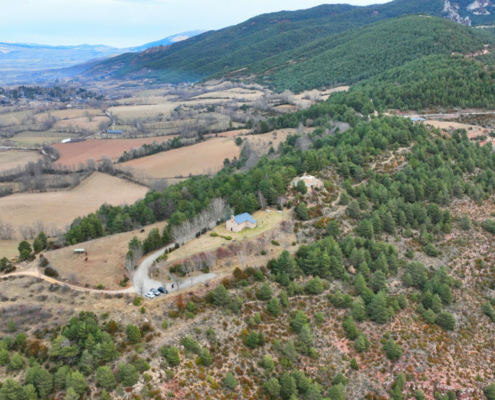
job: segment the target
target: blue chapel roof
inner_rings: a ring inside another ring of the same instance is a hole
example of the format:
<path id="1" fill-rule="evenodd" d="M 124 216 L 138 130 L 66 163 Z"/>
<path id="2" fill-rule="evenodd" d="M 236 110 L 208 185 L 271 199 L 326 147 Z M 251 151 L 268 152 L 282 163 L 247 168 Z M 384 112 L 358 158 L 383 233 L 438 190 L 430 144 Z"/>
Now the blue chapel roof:
<path id="1" fill-rule="evenodd" d="M 241 224 L 247 221 L 251 222 L 252 224 L 256 224 L 256 220 L 254 220 L 252 216 L 248 213 L 242 213 L 244 214 L 240 214 L 234 217 L 234 221 L 238 224 Z"/>

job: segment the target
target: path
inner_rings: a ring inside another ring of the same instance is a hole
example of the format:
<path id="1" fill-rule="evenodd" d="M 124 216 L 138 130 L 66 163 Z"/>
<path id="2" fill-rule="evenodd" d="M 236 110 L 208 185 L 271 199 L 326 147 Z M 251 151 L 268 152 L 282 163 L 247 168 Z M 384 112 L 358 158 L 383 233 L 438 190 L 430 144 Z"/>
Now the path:
<path id="1" fill-rule="evenodd" d="M 53 278 L 47 276 L 34 269 L 30 269 L 32 270 L 21 271 L 10 273 L 6 275 L 6 277 L 15 276 L 30 276 L 38 278 L 50 283 L 68 287 L 73 290 L 81 292 L 86 292 L 104 294 L 119 294 L 134 293 L 134 287 L 130 287 L 125 289 L 119 290 L 104 290 L 87 288 L 79 286 L 72 285 L 62 281 L 57 280 Z"/>
<path id="2" fill-rule="evenodd" d="M 182 289 L 211 280 L 218 275 L 214 273 L 210 273 L 201 275 L 194 277 L 183 279 L 178 288 L 176 283 L 163 283 L 155 280 L 149 277 L 149 269 L 157 258 L 165 253 L 166 249 L 176 246 L 174 245 L 163 248 L 153 253 L 142 261 L 136 270 L 133 279 L 135 291 L 142 295 L 153 288 L 163 287 L 170 292 L 176 290 Z"/>

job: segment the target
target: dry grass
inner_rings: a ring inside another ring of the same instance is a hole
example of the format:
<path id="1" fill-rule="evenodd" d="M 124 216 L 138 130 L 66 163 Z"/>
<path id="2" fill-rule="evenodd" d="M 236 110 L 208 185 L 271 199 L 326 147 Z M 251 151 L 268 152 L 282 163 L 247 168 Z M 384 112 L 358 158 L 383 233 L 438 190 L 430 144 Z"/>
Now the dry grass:
<path id="1" fill-rule="evenodd" d="M 83 117 L 86 112 L 93 115 L 103 115 L 102 111 L 98 109 L 67 109 L 63 110 L 59 110 L 42 113 L 35 116 L 38 121 L 42 121 L 49 115 L 56 117 L 58 119 L 66 119 L 79 118 Z"/>
<path id="2" fill-rule="evenodd" d="M 97 210 L 102 204 L 107 203 L 114 205 L 119 205 L 125 203 L 132 203 L 139 199 L 144 197 L 148 190 L 147 188 L 128 181 L 100 173 L 95 173 L 75 188 L 69 191 L 64 191 L 41 193 L 22 193 L 0 198 L 0 214 L 4 222 L 9 222 L 16 227 L 24 225 L 31 225 L 36 221 L 41 221 L 46 225 L 53 224 L 60 229 L 71 223 L 76 217 L 86 215 Z"/>
<path id="3" fill-rule="evenodd" d="M 0 171 L 5 171 L 14 168 L 18 166 L 22 166 L 30 162 L 34 162 L 42 158 L 42 157 L 38 152 L 34 151 L 0 151 Z"/>
<path id="4" fill-rule="evenodd" d="M 84 117 L 60 120 L 55 123 L 53 129 L 61 129 L 68 128 L 69 126 L 82 128 L 89 129 L 97 129 L 98 125 L 103 121 L 108 121 L 108 117 L 104 116 L 96 116 L 90 122 L 88 118 Z"/>
<path id="5" fill-rule="evenodd" d="M 223 162 L 225 158 L 231 159 L 240 155 L 240 150 L 231 138 L 216 138 L 191 146 L 181 148 L 134 160 L 120 164 L 121 167 L 129 167 L 140 171 L 152 178 L 160 178 L 194 175 L 212 173 L 216 172 L 223 167 Z"/>
<path id="6" fill-rule="evenodd" d="M 160 137 L 154 137 L 134 139 L 117 139 L 87 140 L 83 142 L 69 143 L 64 144 L 60 143 L 53 146 L 60 152 L 60 159 L 55 163 L 62 165 L 76 165 L 81 162 L 85 163 L 89 159 L 93 159 L 97 161 L 101 160 L 102 156 L 107 156 L 114 160 L 118 159 L 124 152 L 140 146 L 144 144 L 149 144 L 155 141 L 161 142 L 174 136 Z"/>
<path id="7" fill-rule="evenodd" d="M 221 224 L 210 232 L 184 245 L 170 254 L 168 260 L 172 261 L 189 257 L 192 255 L 203 252 L 207 252 L 228 244 L 251 239 L 271 230 L 288 217 L 290 211 L 286 211 L 282 214 L 278 214 L 275 209 L 269 213 L 262 211 L 253 212 L 253 218 L 257 221 L 258 225 L 255 229 L 246 229 L 238 233 L 227 231 L 225 223 Z M 221 236 L 228 236 L 233 237 L 231 241 L 218 237 L 211 237 L 209 234 L 214 232 Z"/>
<path id="8" fill-rule="evenodd" d="M 4 257 L 11 259 L 18 256 L 19 254 L 18 249 L 19 241 L 17 240 L 10 240 L 8 241 L 4 240 L 0 240 L 0 259 Z M 30 240 L 29 242 L 31 243 L 34 241 Z"/>
<path id="9" fill-rule="evenodd" d="M 159 228 L 161 233 L 166 225 L 166 222 L 160 222 L 152 225 L 146 226 L 144 234 L 140 229 L 128 232 L 112 235 L 91 241 L 49 252 L 46 256 L 54 268 L 60 273 L 61 279 L 68 281 L 73 273 L 76 277 L 79 285 L 83 286 L 87 284 L 93 288 L 101 283 L 107 289 L 119 289 L 119 282 L 124 278 L 124 259 L 128 249 L 128 243 L 135 236 L 142 240 L 146 238 L 149 232 L 153 228 Z M 73 253 L 75 248 L 83 248 L 88 252 L 88 256 L 82 255 L 77 255 Z M 85 260 L 87 256 L 88 261 Z"/>

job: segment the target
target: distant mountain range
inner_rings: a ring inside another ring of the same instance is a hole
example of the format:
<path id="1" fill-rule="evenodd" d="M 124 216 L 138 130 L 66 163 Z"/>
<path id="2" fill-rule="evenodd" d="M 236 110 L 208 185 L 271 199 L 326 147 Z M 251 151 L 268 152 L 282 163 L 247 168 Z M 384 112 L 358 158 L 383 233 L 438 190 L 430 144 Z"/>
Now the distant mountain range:
<path id="1" fill-rule="evenodd" d="M 460 26 L 489 25 L 495 22 L 495 7 L 490 0 L 456 0 L 396 0 L 389 3 L 362 7 L 340 4 L 328 4 L 309 9 L 290 12 L 285 11 L 256 16 L 238 25 L 215 31 L 210 31 L 178 43 L 137 53 L 127 53 L 104 61 L 89 69 L 85 74 L 114 78 L 135 77 L 145 77 L 168 83 L 193 82 L 214 77 L 250 77 L 279 89 L 289 88 L 299 90 L 310 88 L 316 84 L 329 86 L 340 83 L 351 83 L 384 71 L 375 65 L 395 67 L 412 58 L 407 55 L 413 53 L 418 57 L 438 52 L 435 48 L 435 38 L 442 32 L 441 41 L 447 43 L 452 26 L 422 23 L 425 19 L 414 21 L 420 25 L 416 29 L 410 24 L 402 31 L 400 22 L 377 30 L 386 42 L 395 41 L 394 45 L 399 53 L 403 52 L 405 56 L 389 62 L 378 59 L 362 63 L 358 56 L 355 61 L 365 69 L 355 68 L 348 46 L 369 55 L 362 43 L 371 48 L 378 44 L 373 38 L 374 29 L 366 29 L 368 25 L 411 14 L 432 16 L 451 20 Z M 346 58 L 342 70 L 337 73 L 333 65 L 341 63 L 342 57 Z M 419 37 L 415 42 L 405 35 L 412 33 Z M 421 48 L 407 48 L 409 42 Z M 380 57 L 388 58 L 386 50 Z M 466 31 L 467 36 L 472 34 Z"/>
<path id="2" fill-rule="evenodd" d="M 71 46 L 55 46 L 30 43 L 14 43 L 0 42 L 0 72 L 4 78 L 8 76 L 15 76 L 21 73 L 29 73 L 52 69 L 59 69 L 71 67 L 80 64 L 86 64 L 88 61 L 97 60 L 101 61 L 110 57 L 125 53 L 143 51 L 151 47 L 158 46 L 167 46 L 189 38 L 204 32 L 205 31 L 196 30 L 173 35 L 161 40 L 145 44 L 141 46 L 126 48 L 119 48 L 103 45 L 87 45 L 87 44 Z"/>

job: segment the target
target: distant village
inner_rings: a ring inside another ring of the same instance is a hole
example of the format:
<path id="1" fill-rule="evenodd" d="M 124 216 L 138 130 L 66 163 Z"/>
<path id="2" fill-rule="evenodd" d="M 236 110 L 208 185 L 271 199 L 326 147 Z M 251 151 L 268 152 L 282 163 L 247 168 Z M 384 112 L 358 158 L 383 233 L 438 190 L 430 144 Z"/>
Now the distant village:
<path id="1" fill-rule="evenodd" d="M 101 101 L 110 99 L 102 95 L 82 88 L 66 87 L 56 86 L 50 87 L 41 87 L 19 86 L 15 88 L 8 89 L 0 87 L 0 106 L 5 107 L 11 107 L 11 106 L 30 109 L 45 106 L 55 105 L 63 103 L 68 108 L 80 108 L 91 100 Z"/>

